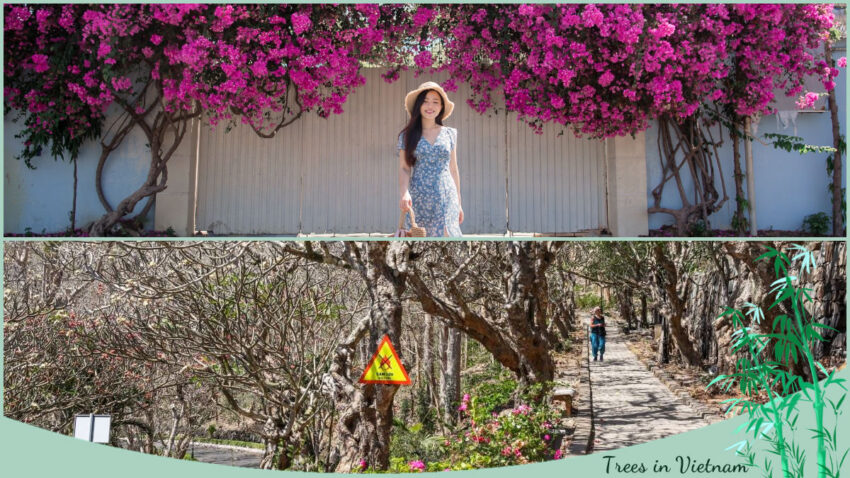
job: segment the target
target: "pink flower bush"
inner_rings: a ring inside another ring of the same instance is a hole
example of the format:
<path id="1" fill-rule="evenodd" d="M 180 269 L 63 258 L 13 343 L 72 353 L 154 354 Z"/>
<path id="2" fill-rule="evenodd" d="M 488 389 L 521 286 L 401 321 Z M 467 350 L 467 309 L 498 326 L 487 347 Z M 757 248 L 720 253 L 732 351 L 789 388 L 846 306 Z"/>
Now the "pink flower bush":
<path id="1" fill-rule="evenodd" d="M 832 5 L 750 5 L 698 4 L 590 5 L 435 5 L 436 18 L 433 22 L 446 28 L 431 27 L 425 49 L 438 39 L 445 48 L 446 60 L 429 71 L 447 71 L 452 78 L 449 87 L 460 81 L 471 84 L 474 96 L 469 105 L 482 113 L 502 103 L 539 131 L 544 122 L 571 126 L 578 133 L 598 137 L 622 136 L 646 129 L 650 120 L 661 116 L 680 120 L 696 114 L 708 102 L 730 107 L 737 115 L 769 112 L 775 89 L 783 89 L 791 97 L 799 93 L 806 76 L 820 75 L 828 89 L 834 85 L 833 76 L 814 55 L 833 21 Z"/>
<path id="2" fill-rule="evenodd" d="M 578 134 L 601 138 L 626 135 L 645 130 L 654 118 L 685 120 L 714 105 L 733 116 L 770 112 L 775 90 L 799 97 L 806 77 L 816 75 L 827 90 L 833 89 L 838 71 L 817 55 L 833 21 L 832 4 L 556 4 L 314 5 L 69 4 L 63 5 L 4 6 L 5 100 L 8 107 L 23 112 L 32 156 L 48 143 L 58 153 L 69 147 L 69 140 L 99 134 L 107 107 L 119 105 L 138 122 L 149 121 L 153 110 L 138 93 L 145 88 L 159 96 L 166 113 L 179 123 L 201 114 L 212 124 L 238 119 L 266 136 L 308 111 L 323 117 L 342 113 L 347 96 L 366 81 L 359 71 L 364 62 L 388 66 L 384 79 L 394 81 L 404 69 L 450 75 L 443 87 L 451 91 L 463 82 L 472 87 L 471 107 L 482 114 L 504 106 L 539 132 L 545 123 L 568 126 Z M 62 131 L 55 141 L 44 139 Z"/>
<path id="3" fill-rule="evenodd" d="M 46 72 L 50 68 L 48 62 L 48 56 L 41 54 L 32 55 L 31 59 L 33 67 L 32 67 L 35 72 L 40 73 Z"/>
<path id="4" fill-rule="evenodd" d="M 420 472 L 424 472 L 426 468 L 425 464 L 421 461 L 419 460 L 409 461 L 408 465 L 411 471 Z"/>
<path id="5" fill-rule="evenodd" d="M 483 406 L 477 398 L 472 398 L 467 394 L 462 397 L 460 429 L 464 431 L 443 442 L 449 457 L 447 462 L 454 469 L 462 469 L 521 464 L 551 459 L 555 451 L 551 450 L 552 435 L 549 430 L 556 415 L 546 404 L 521 404 L 498 413 L 491 413 L 492 404 Z"/>
<path id="6" fill-rule="evenodd" d="M 820 94 L 809 92 L 802 96 L 797 100 L 796 104 L 799 109 L 811 109 L 819 98 Z"/>
<path id="7" fill-rule="evenodd" d="M 314 111 L 321 116 L 340 113 L 348 94 L 366 81 L 359 71 L 361 60 L 377 61 L 375 46 L 386 40 L 378 23 L 382 11 L 378 6 L 279 5 L 273 15 L 265 5 L 178 5 L 156 4 L 124 5 L 39 5 L 30 7 L 5 6 L 5 38 L 7 105 L 41 115 L 37 130 L 56 130 L 57 123 L 70 122 L 70 135 L 78 135 L 103 118 L 104 110 L 117 101 L 136 114 L 142 107 L 138 93 L 145 83 L 129 84 L 127 78 L 149 78 L 160 93 L 167 112 L 177 116 L 201 110 L 212 124 L 241 115 L 244 121 L 261 131 L 274 127 L 266 113 L 298 115 L 301 111 Z M 46 52 L 60 51 L 73 47 L 74 65 L 50 65 Z M 336 20 L 342 16 L 353 19 L 342 28 Z M 48 98 L 54 101 L 55 108 L 42 108 Z"/>

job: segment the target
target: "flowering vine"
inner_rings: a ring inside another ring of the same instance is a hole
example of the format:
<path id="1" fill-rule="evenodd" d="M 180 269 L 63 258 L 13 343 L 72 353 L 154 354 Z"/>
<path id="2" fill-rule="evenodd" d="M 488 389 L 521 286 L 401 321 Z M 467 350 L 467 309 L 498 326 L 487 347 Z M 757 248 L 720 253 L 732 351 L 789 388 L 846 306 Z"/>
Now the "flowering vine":
<path id="1" fill-rule="evenodd" d="M 538 132 L 546 122 L 571 128 L 576 134 L 599 138 L 630 135 L 647 129 L 653 119 L 687 123 L 714 109 L 734 118 L 770 112 L 775 90 L 800 96 L 806 76 L 818 75 L 827 91 L 833 89 L 838 70 L 815 55 L 833 23 L 832 4 L 706 4 L 426 5 L 168 5 L 99 5 L 4 5 L 5 108 L 24 117 L 24 150 L 20 157 L 29 162 L 49 147 L 55 156 L 78 148 L 85 141 L 101 136 L 102 150 L 96 184 L 107 215 L 92 228 L 99 236 L 143 200 L 166 188 L 165 165 L 182 139 L 188 122 L 200 116 L 214 125 L 223 121 L 246 123 L 261 137 L 269 137 L 310 111 L 324 117 L 342 113 L 347 96 L 366 81 L 359 70 L 365 64 L 386 66 L 385 80 L 394 81 L 402 69 L 449 73 L 446 89 L 454 90 L 461 81 L 469 84 L 474 95 L 469 104 L 480 113 L 502 107 L 515 112 Z M 151 167 L 143 185 L 115 207 L 103 194 L 100 175 L 110 154 L 133 128 L 141 128 L 151 145 Z M 106 126 L 107 111 L 120 110 L 119 120 Z M 709 206 L 695 204 L 694 211 L 709 211 L 719 206 L 717 197 Z M 804 94 L 801 105 L 812 99 Z"/>

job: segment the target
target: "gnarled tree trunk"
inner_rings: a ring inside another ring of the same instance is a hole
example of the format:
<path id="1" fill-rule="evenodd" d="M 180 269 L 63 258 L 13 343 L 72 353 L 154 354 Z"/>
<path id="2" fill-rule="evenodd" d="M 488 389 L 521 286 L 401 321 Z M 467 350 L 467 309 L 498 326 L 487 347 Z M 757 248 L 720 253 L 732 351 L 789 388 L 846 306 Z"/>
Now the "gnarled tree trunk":
<path id="1" fill-rule="evenodd" d="M 546 244 L 542 243 L 522 242 L 509 244 L 506 251 L 502 251 L 499 243 L 496 255 L 481 262 L 501 260 L 501 283 L 483 285 L 474 281 L 460 286 L 458 278 L 464 275 L 466 268 L 470 266 L 471 258 L 439 284 L 429 285 L 422 279 L 423 274 L 411 274 L 408 278 L 409 284 L 425 312 L 439 318 L 480 343 L 504 366 L 514 372 L 523 384 L 552 380 L 554 376 L 554 363 L 550 354 L 553 346 L 548 339 L 549 316 L 548 289 L 546 274 L 554 259 L 554 251 L 561 243 Z M 489 304 L 481 314 L 471 305 L 471 298 L 485 293 L 484 287 L 499 288 L 500 304 Z"/>
<path id="2" fill-rule="evenodd" d="M 684 281 L 685 292 L 680 296 L 677 289 L 682 279 L 674 262 L 667 256 L 662 243 L 657 243 L 653 250 L 656 260 L 664 271 L 662 285 L 666 292 L 669 329 L 673 341 L 685 362 L 689 366 L 698 366 L 702 363 L 700 357 L 682 323 L 685 307 L 685 300 L 688 296 L 687 289 L 687 281 Z"/>
<path id="3" fill-rule="evenodd" d="M 389 449 L 393 415 L 393 400 L 398 389 L 398 385 L 363 385 L 356 383 L 355 375 L 368 364 L 351 363 L 355 348 L 361 338 L 368 337 L 368 349 L 375 350 L 386 333 L 394 344 L 400 344 L 402 312 L 402 295 L 406 288 L 408 246 L 402 243 L 375 242 L 368 244 L 361 271 L 371 300 L 369 316 L 339 349 L 330 373 L 333 383 L 332 388 L 339 416 L 334 434 L 339 438 L 331 455 L 332 466 L 336 472 L 350 472 L 362 468 L 361 459 L 371 469 L 386 470 L 389 465 Z M 403 351 L 399 346 L 397 350 L 403 362 Z"/>

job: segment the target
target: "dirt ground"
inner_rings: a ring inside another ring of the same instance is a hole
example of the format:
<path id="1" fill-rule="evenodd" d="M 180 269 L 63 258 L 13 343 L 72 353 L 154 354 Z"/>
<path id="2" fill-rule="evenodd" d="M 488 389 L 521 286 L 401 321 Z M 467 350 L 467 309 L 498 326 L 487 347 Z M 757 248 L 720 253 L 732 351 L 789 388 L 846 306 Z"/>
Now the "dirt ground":
<path id="1" fill-rule="evenodd" d="M 579 397 L 585 396 L 589 391 L 583 389 L 584 385 L 581 380 L 581 375 L 584 371 L 582 361 L 585 360 L 586 336 L 583 326 L 571 332 L 570 339 L 565 351 L 552 353 L 556 368 L 556 382 L 559 387 L 567 387 L 575 389 L 576 395 L 574 400 L 578 401 Z M 585 418 L 589 420 L 589 417 L 580 417 L 576 413 L 571 417 L 563 417 L 559 424 L 566 433 L 561 443 L 557 444 L 562 451 L 566 455 L 572 443 L 578 420 Z"/>

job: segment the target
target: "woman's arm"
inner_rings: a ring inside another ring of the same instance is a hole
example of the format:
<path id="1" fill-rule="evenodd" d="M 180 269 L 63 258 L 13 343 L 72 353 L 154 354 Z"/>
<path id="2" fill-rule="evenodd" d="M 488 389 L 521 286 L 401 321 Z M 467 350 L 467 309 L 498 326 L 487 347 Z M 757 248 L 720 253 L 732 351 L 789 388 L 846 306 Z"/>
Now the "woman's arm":
<path id="1" fill-rule="evenodd" d="M 450 173 L 454 181 L 457 191 L 458 200 L 458 204 L 460 209 L 459 216 L 459 223 L 463 224 L 464 215 L 462 205 L 461 192 L 459 174 L 458 166 L 457 161 L 456 148 L 452 150 L 450 160 Z"/>
<path id="2" fill-rule="evenodd" d="M 399 179 L 400 207 L 401 210 L 406 210 L 411 208 L 412 202 L 409 191 L 409 184 L 411 176 L 411 167 L 407 165 L 405 157 L 405 150 L 399 150 Z"/>

